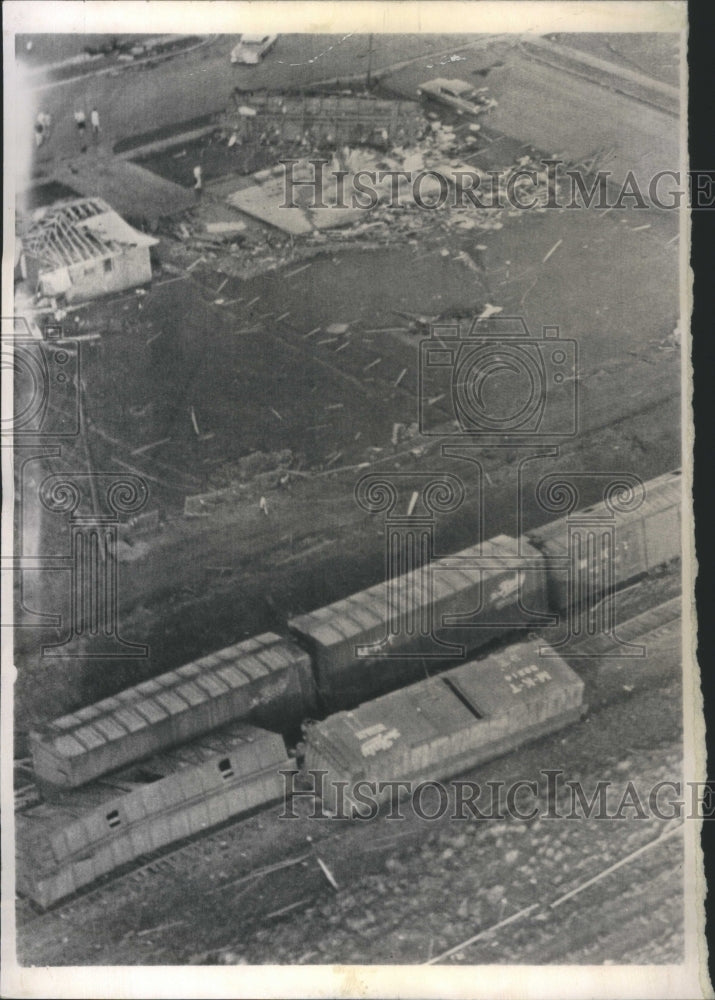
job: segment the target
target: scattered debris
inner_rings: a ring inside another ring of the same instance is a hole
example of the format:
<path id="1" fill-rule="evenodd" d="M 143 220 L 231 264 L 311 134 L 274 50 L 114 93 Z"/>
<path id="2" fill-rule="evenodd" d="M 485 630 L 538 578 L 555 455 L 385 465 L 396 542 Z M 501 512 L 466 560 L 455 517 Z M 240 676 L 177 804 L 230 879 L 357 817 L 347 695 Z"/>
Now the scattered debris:
<path id="1" fill-rule="evenodd" d="M 130 452 L 131 456 L 142 454 L 161 445 L 165 444 L 171 441 L 171 437 L 166 437 L 161 439 L 139 447 Z"/>
<path id="2" fill-rule="evenodd" d="M 484 320 L 500 313 L 503 311 L 503 307 L 498 307 L 487 303 L 478 318 L 478 321 Z"/>
<path id="3" fill-rule="evenodd" d="M 246 230 L 246 224 L 239 220 L 231 220 L 233 221 L 210 222 L 205 224 L 206 232 L 214 234 L 230 234 L 241 233 Z"/>
<path id="4" fill-rule="evenodd" d="M 329 882 L 336 892 L 339 891 L 339 886 L 328 866 L 323 862 L 321 858 L 316 856 L 316 859 L 318 864 L 325 875 L 326 878 Z"/>
<path id="5" fill-rule="evenodd" d="M 312 899 L 311 897 L 306 897 L 293 903 L 287 905 L 266 915 L 264 919 L 267 920 L 273 919 L 303 907 L 311 903 Z M 309 955 L 314 953 L 312 951 Z"/>
<path id="6" fill-rule="evenodd" d="M 304 271 L 312 265 L 308 263 L 287 274 L 285 278 L 291 278 Z"/>
<path id="7" fill-rule="evenodd" d="M 554 245 L 547 253 L 542 259 L 542 263 L 546 262 L 558 248 L 563 242 L 563 239 L 559 239 Z"/>

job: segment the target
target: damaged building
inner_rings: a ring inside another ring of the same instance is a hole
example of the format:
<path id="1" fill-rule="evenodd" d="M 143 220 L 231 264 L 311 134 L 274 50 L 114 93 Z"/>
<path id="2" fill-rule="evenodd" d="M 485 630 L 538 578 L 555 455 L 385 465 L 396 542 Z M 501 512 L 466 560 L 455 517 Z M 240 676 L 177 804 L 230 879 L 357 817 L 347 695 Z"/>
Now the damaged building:
<path id="1" fill-rule="evenodd" d="M 367 145 L 380 148 L 414 142 L 424 130 L 426 122 L 422 109 L 415 101 L 379 99 L 374 97 L 338 94 L 290 95 L 237 89 L 233 93 L 232 105 L 226 112 L 223 124 L 243 142 L 269 141 L 284 144 L 301 144 L 314 147 L 318 146 Z"/>
<path id="2" fill-rule="evenodd" d="M 151 249 L 159 240 L 133 228 L 99 197 L 64 201 L 35 211 L 22 235 L 26 274 L 30 287 L 41 296 L 62 299 L 67 302 L 87 300 L 133 288 L 149 282 L 152 276 Z"/>

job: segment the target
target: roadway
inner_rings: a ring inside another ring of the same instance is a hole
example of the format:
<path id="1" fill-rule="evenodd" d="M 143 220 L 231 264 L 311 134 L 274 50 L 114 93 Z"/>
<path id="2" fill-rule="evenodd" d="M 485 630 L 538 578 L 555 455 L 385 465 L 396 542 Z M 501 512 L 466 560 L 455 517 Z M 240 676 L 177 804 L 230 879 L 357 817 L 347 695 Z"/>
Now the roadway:
<path id="1" fill-rule="evenodd" d="M 32 142 L 31 129 L 37 109 L 51 114 L 54 126 L 49 141 L 41 148 L 36 165 L 47 171 L 54 156 L 76 156 L 80 147 L 72 114 L 81 105 L 88 115 L 93 106 L 100 114 L 103 145 L 109 147 L 121 139 L 219 112 L 227 106 L 234 87 L 279 89 L 305 86 L 326 78 L 366 72 L 370 60 L 373 72 L 397 63 L 465 46 L 464 36 L 382 36 L 375 39 L 371 61 L 366 36 L 284 35 L 263 63 L 255 67 L 231 65 L 229 57 L 237 36 L 224 35 L 208 39 L 191 51 L 150 63 L 128 64 L 123 68 L 98 67 L 67 80 L 50 83 L 32 79 L 27 88 L 33 102 L 19 139 L 29 146 Z"/>

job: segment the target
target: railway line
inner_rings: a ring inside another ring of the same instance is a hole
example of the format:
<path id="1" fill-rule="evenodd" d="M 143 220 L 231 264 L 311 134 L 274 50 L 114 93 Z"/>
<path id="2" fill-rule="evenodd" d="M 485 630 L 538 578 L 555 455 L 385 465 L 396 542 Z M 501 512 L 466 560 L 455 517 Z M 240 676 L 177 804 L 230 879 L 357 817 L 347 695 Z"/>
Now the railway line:
<path id="1" fill-rule="evenodd" d="M 107 906 L 115 896 L 124 892 L 153 893 L 158 885 L 173 879 L 180 879 L 195 867 L 197 858 L 204 857 L 222 844 L 237 845 L 241 842 L 246 816 L 241 815 L 207 832 L 201 832 L 175 845 L 140 856 L 134 862 L 104 876 L 91 885 L 47 908 L 40 907 L 27 897 L 19 899 L 18 922 L 21 926 L 59 914 L 65 919 L 80 918 L 91 901 Z M 310 862 L 318 857 L 321 843 L 337 831 L 329 827 L 316 826 L 312 838 L 311 850 L 255 867 L 241 866 L 230 880 L 206 890 L 208 895 L 220 897 L 223 892 L 230 890 L 250 897 L 256 887 L 264 888 L 264 880 L 272 875 L 271 885 L 276 887 L 276 898 L 288 898 L 290 907 L 300 902 L 294 898 L 297 891 L 307 907 L 326 882 L 317 864 Z M 625 613 L 634 612 L 618 629 L 623 641 L 642 642 L 650 649 L 653 664 L 658 664 L 658 671 L 650 671 L 657 681 L 669 672 L 675 673 L 679 662 L 680 599 L 676 597 L 655 606 L 641 606 L 653 599 L 652 588 L 643 595 L 644 588 L 633 587 L 628 590 L 624 604 Z M 603 687 L 597 710 L 591 716 L 594 723 L 617 700 L 623 701 L 631 696 L 621 685 L 616 695 Z M 604 639 L 597 637 L 582 640 L 580 653 L 597 656 Z M 388 852 L 393 845 L 389 838 L 384 845 L 368 845 L 368 851 Z M 257 812 L 270 824 L 276 822 L 275 809 L 266 811 Z M 299 866 L 304 873 L 297 881 L 290 871 Z M 594 665 L 586 660 L 586 671 Z M 311 887 L 311 893 L 305 897 L 306 889 Z"/>
<path id="2" fill-rule="evenodd" d="M 616 627 L 613 593 L 674 560 L 679 550 L 680 475 L 672 472 L 646 484 L 619 482 L 601 504 L 548 524 L 518 541 L 502 536 L 476 547 L 420 566 L 332 605 L 287 621 L 288 638 L 266 632 L 43 725 L 30 735 L 34 792 L 26 759 L 18 767 L 18 890 L 44 908 L 118 872 L 170 874 L 193 838 L 278 802 L 285 794 L 282 774 L 296 769 L 283 738 L 296 722 L 303 719 L 305 768 L 325 768 L 331 782 L 378 777 L 428 779 L 456 774 L 568 725 L 585 712 L 590 687 L 573 667 L 625 651 L 636 657 L 646 655 L 640 637 L 676 645 L 681 606 L 677 597 Z M 547 628 L 566 610 L 567 635 L 554 644 Z M 524 633 L 525 623 L 541 625 L 544 646 Z M 451 662 L 433 663 L 436 648 L 454 650 Z M 488 628 L 476 628 L 475 609 L 487 609 Z M 563 505 L 565 495 L 557 490 L 545 499 Z M 334 806 L 330 784 L 322 793 L 329 808 Z M 606 521 L 618 511 L 618 536 Z"/>

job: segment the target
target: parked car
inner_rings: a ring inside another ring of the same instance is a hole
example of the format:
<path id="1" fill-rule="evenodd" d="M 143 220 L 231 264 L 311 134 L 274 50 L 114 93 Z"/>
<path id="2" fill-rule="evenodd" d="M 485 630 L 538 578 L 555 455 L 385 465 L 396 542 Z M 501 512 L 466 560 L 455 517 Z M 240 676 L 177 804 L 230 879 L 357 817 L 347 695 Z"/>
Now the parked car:
<path id="1" fill-rule="evenodd" d="M 417 90 L 418 96 L 431 99 L 451 107 L 459 114 L 465 113 L 475 115 L 483 112 L 496 105 L 496 101 L 486 96 L 486 88 L 475 89 L 470 83 L 456 79 L 437 78 L 420 85 Z"/>
<path id="2" fill-rule="evenodd" d="M 241 34 L 240 40 L 232 50 L 230 58 L 232 64 L 238 63 L 254 65 L 259 63 L 263 58 L 276 44 L 279 35 Z"/>

